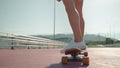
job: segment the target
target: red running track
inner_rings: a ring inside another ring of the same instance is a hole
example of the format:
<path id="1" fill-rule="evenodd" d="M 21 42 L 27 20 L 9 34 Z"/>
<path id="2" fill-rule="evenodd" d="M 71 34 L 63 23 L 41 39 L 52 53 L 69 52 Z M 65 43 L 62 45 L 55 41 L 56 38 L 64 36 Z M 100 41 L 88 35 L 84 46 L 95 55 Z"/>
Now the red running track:
<path id="1" fill-rule="evenodd" d="M 59 62 L 61 62 L 61 58 L 63 55 L 64 54 L 60 54 L 60 49 L 28 49 L 30 50 L 24 49 L 9 50 L 5 50 L 1 49 L 0 52 L 0 68 L 120 68 L 120 48 L 88 48 L 89 55 L 90 59 L 90 65 L 87 67 L 83 67 L 81 66 L 77 63 L 71 63 L 67 65 L 63 65 Z"/>

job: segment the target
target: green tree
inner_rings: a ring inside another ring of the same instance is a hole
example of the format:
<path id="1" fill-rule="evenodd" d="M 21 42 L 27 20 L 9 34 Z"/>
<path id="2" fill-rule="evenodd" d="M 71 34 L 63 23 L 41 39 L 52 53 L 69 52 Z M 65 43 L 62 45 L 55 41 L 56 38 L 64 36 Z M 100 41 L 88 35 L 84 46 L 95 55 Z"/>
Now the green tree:
<path id="1" fill-rule="evenodd" d="M 110 38 L 106 38 L 106 44 L 113 44 L 114 42 L 114 40 Z"/>

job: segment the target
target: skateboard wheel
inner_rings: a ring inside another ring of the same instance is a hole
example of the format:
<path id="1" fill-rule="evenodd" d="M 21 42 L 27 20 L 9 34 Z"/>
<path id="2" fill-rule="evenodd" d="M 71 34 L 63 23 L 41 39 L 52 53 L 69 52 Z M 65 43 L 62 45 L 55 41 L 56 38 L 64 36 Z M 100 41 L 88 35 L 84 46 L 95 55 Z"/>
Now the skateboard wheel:
<path id="1" fill-rule="evenodd" d="M 82 60 L 83 65 L 89 65 L 89 57 L 83 57 Z"/>
<path id="2" fill-rule="evenodd" d="M 84 56 L 88 56 L 88 52 L 84 52 Z"/>
<path id="3" fill-rule="evenodd" d="M 68 57 L 67 56 L 65 57 L 66 56 L 62 57 L 62 61 L 61 59 L 62 63 L 63 64 L 68 64 Z"/>

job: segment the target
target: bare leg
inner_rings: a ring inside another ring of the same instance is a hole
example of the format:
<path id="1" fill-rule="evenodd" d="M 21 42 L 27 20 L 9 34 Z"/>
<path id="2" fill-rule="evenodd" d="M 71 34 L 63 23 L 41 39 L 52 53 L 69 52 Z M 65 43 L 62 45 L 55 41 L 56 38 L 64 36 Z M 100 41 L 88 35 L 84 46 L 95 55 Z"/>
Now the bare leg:
<path id="1" fill-rule="evenodd" d="M 80 17 L 77 11 L 76 10 L 74 0 L 63 0 L 64 5 L 69 19 L 70 24 L 72 28 L 74 36 L 74 40 L 75 42 L 79 42 L 82 41 L 83 37 L 82 38 L 82 33 L 80 32 L 82 32 L 80 28 Z"/>
<path id="2" fill-rule="evenodd" d="M 61 50 L 61 53 L 63 53 L 68 49 L 74 48 L 85 49 L 86 47 L 86 46 L 83 40 L 84 30 L 84 21 L 82 15 L 82 8 L 83 0 L 63 0 L 64 5 L 69 19 L 70 24 L 72 28 L 74 36 L 74 42 L 71 42 Z"/>
<path id="3" fill-rule="evenodd" d="M 82 39 L 83 41 L 84 31 L 84 21 L 82 13 L 83 1 L 84 0 L 74 0 L 75 4 L 75 6 L 79 14 L 80 18 L 79 20 L 80 20 L 79 24 L 80 22 L 80 28 L 82 35 Z"/>

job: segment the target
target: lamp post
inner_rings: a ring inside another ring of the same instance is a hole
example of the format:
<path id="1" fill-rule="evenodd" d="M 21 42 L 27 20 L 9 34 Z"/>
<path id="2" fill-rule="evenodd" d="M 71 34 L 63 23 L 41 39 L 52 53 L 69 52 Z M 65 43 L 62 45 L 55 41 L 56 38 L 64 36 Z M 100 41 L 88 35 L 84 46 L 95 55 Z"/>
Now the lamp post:
<path id="1" fill-rule="evenodd" d="M 53 22 L 54 20 L 53 25 L 54 23 L 53 30 L 53 39 L 55 39 L 55 27 L 56 23 L 55 25 L 56 19 L 56 0 L 54 0 L 54 17 Z"/>

